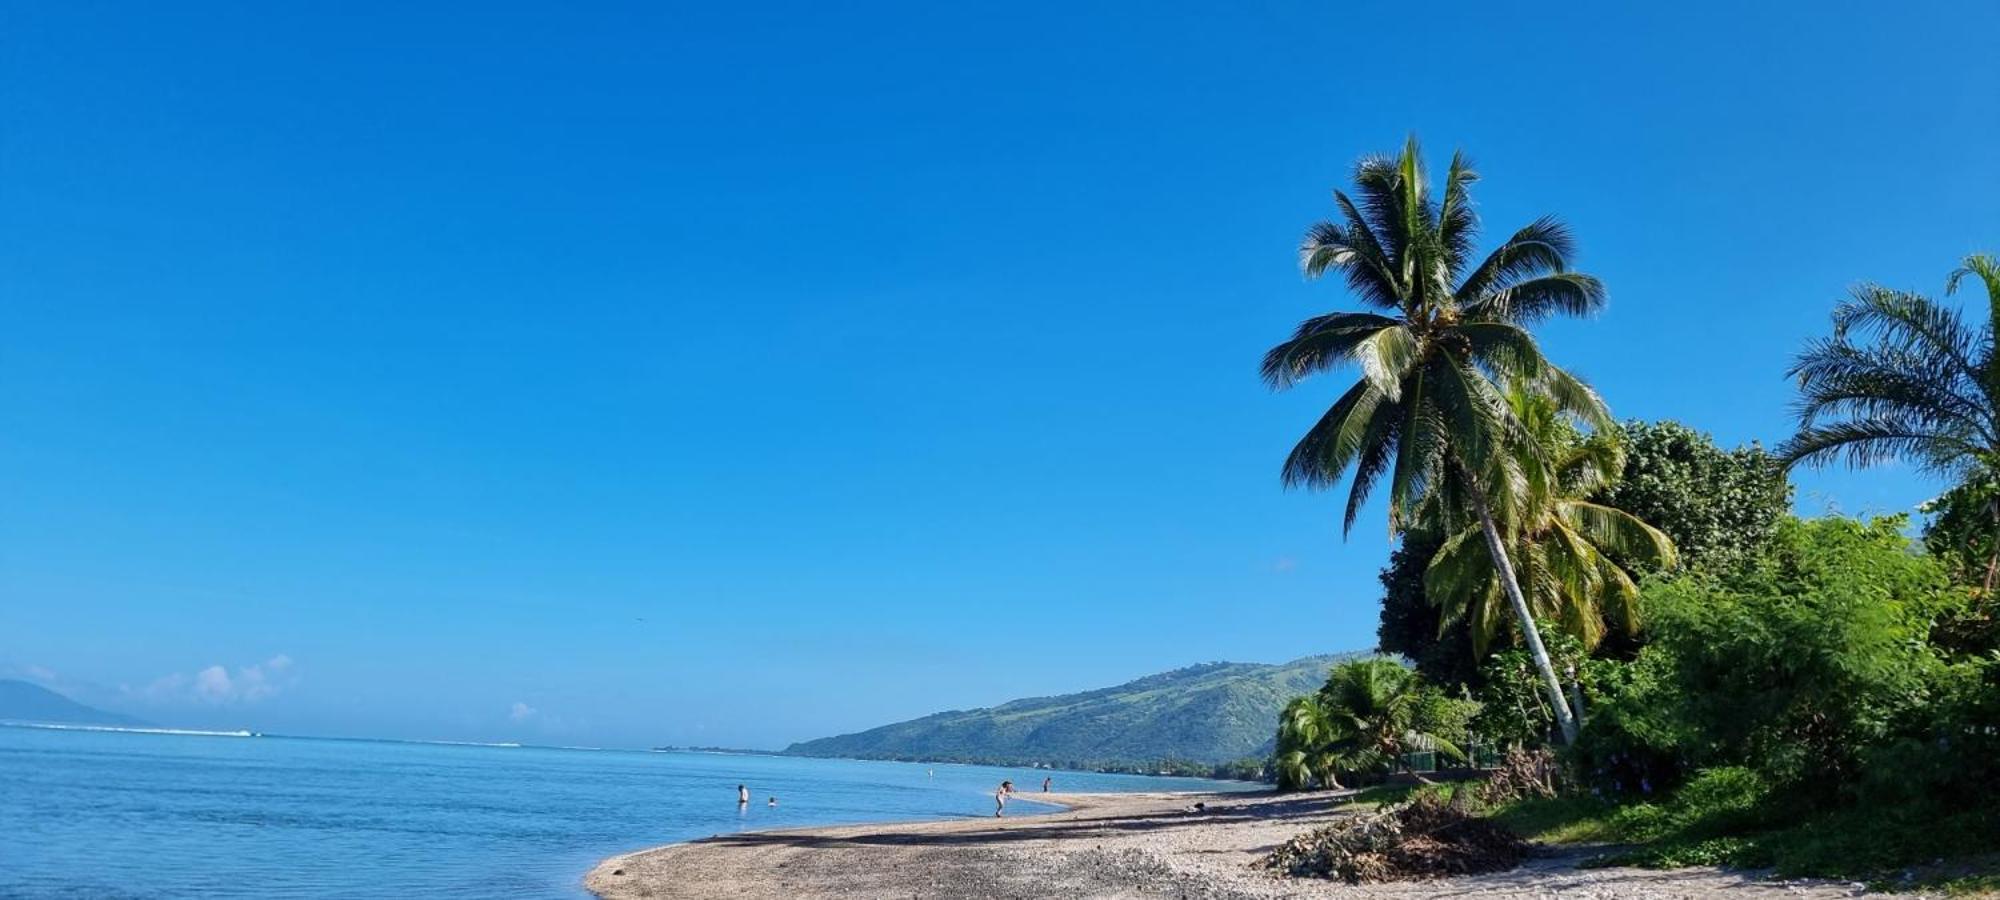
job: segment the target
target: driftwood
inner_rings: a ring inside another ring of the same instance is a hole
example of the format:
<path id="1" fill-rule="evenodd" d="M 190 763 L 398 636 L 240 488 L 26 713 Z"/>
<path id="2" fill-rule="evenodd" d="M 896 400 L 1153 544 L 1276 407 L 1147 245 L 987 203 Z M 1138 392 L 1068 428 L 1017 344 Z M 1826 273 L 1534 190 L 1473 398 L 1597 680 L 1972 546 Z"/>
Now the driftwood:
<path id="1" fill-rule="evenodd" d="M 1528 845 L 1503 827 L 1471 813 L 1471 790 L 1461 790 L 1448 802 L 1427 791 L 1401 805 L 1347 819 L 1298 836 L 1281 845 L 1259 863 L 1264 868 L 1286 876 L 1338 879 L 1353 883 L 1421 879 L 1503 870 L 1515 867 L 1528 854 Z"/>

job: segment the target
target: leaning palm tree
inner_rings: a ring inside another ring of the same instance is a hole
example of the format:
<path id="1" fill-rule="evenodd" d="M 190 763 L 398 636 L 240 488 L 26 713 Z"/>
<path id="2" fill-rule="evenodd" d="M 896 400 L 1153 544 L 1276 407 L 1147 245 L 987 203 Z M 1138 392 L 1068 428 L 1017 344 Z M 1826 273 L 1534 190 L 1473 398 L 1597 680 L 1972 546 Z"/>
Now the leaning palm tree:
<path id="1" fill-rule="evenodd" d="M 1506 393 L 1510 410 L 1522 427 L 1511 464 L 1530 486 L 1519 505 L 1508 549 L 1510 561 L 1534 615 L 1555 622 L 1589 648 L 1599 644 L 1609 624 L 1630 632 L 1637 624 L 1638 587 L 1624 564 L 1671 568 L 1678 558 L 1670 537 L 1629 513 L 1591 500 L 1622 473 L 1624 453 L 1616 431 L 1584 437 L 1549 397 L 1515 387 Z M 1441 627 L 1463 622 L 1469 628 L 1475 654 L 1482 656 L 1505 624 L 1497 566 L 1480 540 L 1480 527 L 1473 523 L 1448 537 L 1426 567 L 1424 595 L 1443 607 Z"/>
<path id="2" fill-rule="evenodd" d="M 1397 157 L 1366 157 L 1355 167 L 1356 200 L 1337 190 L 1333 195 L 1342 219 L 1310 227 L 1300 249 L 1302 268 L 1309 279 L 1337 270 L 1366 311 L 1328 313 L 1307 320 L 1263 359 L 1262 376 L 1275 389 L 1289 388 L 1307 377 L 1353 363 L 1362 375 L 1299 441 L 1283 468 L 1287 486 L 1329 488 L 1354 469 L 1343 526 L 1348 531 L 1377 483 L 1388 477 L 1391 533 L 1402 531 L 1427 496 L 1447 515 L 1451 532 L 1462 522 L 1477 522 L 1522 635 L 1541 673 L 1565 741 L 1574 739 L 1576 725 L 1511 566 L 1495 507 L 1518 503 L 1522 477 L 1506 448 L 1519 428 L 1494 382 L 1502 379 L 1550 397 L 1559 409 L 1600 427 L 1610 424 L 1609 412 L 1593 390 L 1546 360 L 1526 327 L 1552 315 L 1586 315 L 1602 307 L 1605 292 L 1596 278 L 1566 270 L 1573 243 L 1564 225 L 1545 217 L 1516 232 L 1481 261 L 1472 256 L 1478 230 L 1467 189 L 1477 178 L 1462 154 L 1453 156 L 1441 198 L 1433 196 L 1413 137 Z"/>
<path id="3" fill-rule="evenodd" d="M 1990 255 L 1976 253 L 1946 279 L 1946 295 L 1953 295 L 1967 276 L 1977 277 L 1986 289 L 1986 321 L 1972 324 L 1959 312 L 1922 295 L 1869 284 L 1860 285 L 1833 312 L 1833 335 L 1809 343 L 1788 372 L 1800 388 L 1798 432 L 1777 451 L 1784 466 L 1821 465 L 1842 460 L 1856 468 L 1898 458 L 1955 483 L 1957 490 L 1976 490 L 2000 480 L 2000 354 L 1996 354 L 1995 322 L 2000 319 L 2000 262 Z M 2000 566 L 2000 541 L 1986 563 L 1985 590 L 1992 592 Z M 2000 505 L 1990 496 L 1983 498 L 2000 534 Z"/>

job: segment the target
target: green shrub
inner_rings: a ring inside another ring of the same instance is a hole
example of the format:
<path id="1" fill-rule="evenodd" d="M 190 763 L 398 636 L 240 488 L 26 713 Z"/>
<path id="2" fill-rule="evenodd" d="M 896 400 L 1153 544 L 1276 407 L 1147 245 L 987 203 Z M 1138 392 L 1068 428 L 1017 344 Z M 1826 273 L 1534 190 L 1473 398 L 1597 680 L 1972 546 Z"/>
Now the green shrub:
<path id="1" fill-rule="evenodd" d="M 1771 824 L 1775 797 L 1768 782 L 1752 770 L 1740 767 L 1722 767 L 1699 772 L 1662 804 L 1638 803 L 1622 808 L 1612 819 L 1612 830 L 1622 841 L 1637 842 L 1666 840 L 1688 841 L 1737 834 Z"/>
<path id="2" fill-rule="evenodd" d="M 1745 765 L 1781 787 L 1834 803 L 1859 782 L 1865 755 L 1902 737 L 1926 734 L 1930 694 L 1944 663 L 1926 641 L 1934 612 L 1949 603 L 1950 587 L 1938 564 L 1913 552 L 1898 517 L 1864 523 L 1838 518 L 1784 522 L 1765 553 L 1740 570 L 1720 575 L 1693 575 L 1647 583 L 1642 600 L 1649 641 L 1588 722 L 1591 736 L 1578 747 L 1578 760 L 1600 785 L 1620 792 L 1655 793 L 1694 768 Z"/>

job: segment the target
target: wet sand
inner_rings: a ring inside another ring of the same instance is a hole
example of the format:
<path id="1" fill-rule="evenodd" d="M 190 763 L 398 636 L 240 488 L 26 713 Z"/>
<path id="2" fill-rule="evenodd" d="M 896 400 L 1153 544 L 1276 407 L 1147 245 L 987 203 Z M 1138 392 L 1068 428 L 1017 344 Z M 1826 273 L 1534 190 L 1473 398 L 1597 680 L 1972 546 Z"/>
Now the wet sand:
<path id="1" fill-rule="evenodd" d="M 1862 893 L 1861 886 L 1835 882 L 1768 881 L 1755 874 L 1701 868 L 1667 871 L 1620 868 L 1576 869 L 1581 853 L 1551 854 L 1509 872 L 1432 881 L 1356 886 L 1320 880 L 1283 878 L 1257 870 L 1252 864 L 1283 840 L 1349 813 L 1340 794 L 1033 794 L 1068 806 L 1064 812 L 1032 816 L 802 829 L 727 835 L 613 857 L 588 874 L 585 887 L 604 899 L 729 897 L 804 900 L 815 898 L 996 898 L 1000 900 L 1169 897 L 1193 900 L 1266 900 L 1270 898 L 1592 898 L 1659 900 L 1713 896 L 1812 898 L 1850 897 Z M 1201 813 L 1188 809 L 1198 801 L 1208 805 Z"/>

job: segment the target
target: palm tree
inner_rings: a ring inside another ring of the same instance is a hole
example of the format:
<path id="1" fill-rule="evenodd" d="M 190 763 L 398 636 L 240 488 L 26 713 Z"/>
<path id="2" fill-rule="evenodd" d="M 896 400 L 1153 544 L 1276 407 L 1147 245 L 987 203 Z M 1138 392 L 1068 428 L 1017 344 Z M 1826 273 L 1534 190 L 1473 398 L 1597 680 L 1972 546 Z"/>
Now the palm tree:
<path id="1" fill-rule="evenodd" d="M 1787 373 L 1799 384 L 1799 431 L 1777 451 L 1784 466 L 1824 465 L 1841 459 L 1856 468 L 1898 458 L 1967 489 L 1979 490 L 2000 481 L 2000 354 L 1996 354 L 1995 320 L 2000 318 L 2000 262 L 1988 254 L 1974 254 L 1946 278 L 1946 295 L 1954 295 L 1966 275 L 1978 278 L 1987 290 L 1986 322 L 1969 324 L 1960 312 L 1921 295 L 1864 283 L 1833 311 L 1833 335 L 1810 342 Z M 2000 542 L 1986 565 L 1985 589 L 1990 594 L 2000 567 Z M 1983 499 L 2000 533 L 2000 506 L 1989 487 Z"/>
<path id="2" fill-rule="evenodd" d="M 1276 741 L 1275 768 L 1281 790 L 1302 790 L 1317 784 L 1332 789 L 1342 789 L 1337 777 L 1342 757 L 1331 748 L 1342 736 L 1340 724 L 1316 694 L 1295 697 L 1282 711 Z"/>
<path id="3" fill-rule="evenodd" d="M 1477 178 L 1463 154 L 1454 154 L 1441 197 L 1434 198 L 1413 137 L 1397 157 L 1364 157 L 1353 175 L 1359 202 L 1336 190 L 1341 220 L 1312 225 L 1301 246 L 1301 266 L 1309 279 L 1338 269 L 1355 297 L 1371 311 L 1335 312 L 1308 319 L 1265 356 L 1261 374 L 1274 389 L 1287 389 L 1309 376 L 1354 363 L 1362 375 L 1298 442 L 1283 468 L 1285 484 L 1323 490 L 1354 470 L 1343 526 L 1348 531 L 1376 484 L 1388 476 L 1391 533 L 1402 531 L 1425 498 L 1431 496 L 1455 532 L 1461 520 L 1477 522 L 1522 635 L 1539 668 L 1565 741 L 1574 739 L 1576 726 L 1512 568 L 1493 507 L 1515 502 L 1521 477 L 1504 447 L 1519 429 L 1494 381 L 1504 380 L 1549 397 L 1558 409 L 1599 427 L 1610 424 L 1609 412 L 1593 390 L 1546 360 L 1526 327 L 1550 316 L 1588 314 L 1601 308 L 1605 295 L 1598 279 L 1566 270 L 1573 243 L 1566 227 L 1548 217 L 1529 224 L 1476 264 L 1471 256 L 1478 230 L 1467 189 Z"/>
<path id="4" fill-rule="evenodd" d="M 1463 761 L 1467 755 L 1450 740 L 1425 730 L 1418 712 L 1423 701 L 1423 684 L 1418 675 L 1392 659 L 1376 658 L 1347 662 L 1333 668 L 1325 685 L 1313 695 L 1294 699 L 1287 707 L 1280 724 L 1278 768 L 1282 787 L 1300 788 L 1316 781 L 1338 790 L 1337 771 L 1390 770 L 1403 764 L 1404 755 L 1412 751 L 1436 751 Z"/>
<path id="5" fill-rule="evenodd" d="M 1523 428 L 1513 468 L 1528 475 L 1509 550 L 1510 560 L 1535 615 L 1561 622 L 1563 629 L 1591 648 L 1601 641 L 1609 621 L 1629 631 L 1636 627 L 1637 584 L 1620 561 L 1670 569 L 1678 559 L 1670 537 L 1631 514 L 1590 500 L 1619 476 L 1625 455 L 1616 430 L 1584 437 L 1547 396 L 1512 387 L 1506 394 L 1511 412 Z M 1424 595 L 1446 608 L 1440 626 L 1462 621 L 1469 626 L 1475 654 L 1483 657 L 1493 637 L 1502 629 L 1501 587 L 1492 558 L 1479 541 L 1480 526 L 1470 524 L 1447 538 L 1426 567 Z"/>

